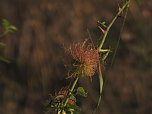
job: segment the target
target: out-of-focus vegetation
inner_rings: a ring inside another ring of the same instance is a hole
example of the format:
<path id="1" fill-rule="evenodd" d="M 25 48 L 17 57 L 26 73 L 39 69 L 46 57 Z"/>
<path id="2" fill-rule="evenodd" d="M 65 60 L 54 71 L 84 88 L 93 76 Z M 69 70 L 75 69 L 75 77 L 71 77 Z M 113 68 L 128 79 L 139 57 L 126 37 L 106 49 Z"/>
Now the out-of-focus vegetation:
<path id="1" fill-rule="evenodd" d="M 97 20 L 102 19 L 106 20 L 108 24 L 117 11 L 117 2 L 109 0 L 89 0 L 85 1 L 75 0 L 65 1 L 55 0 L 57 1 L 49 0 L 25 0 L 0 0 L 0 19 L 5 18 L 9 20 L 18 28 L 18 32 L 11 34 L 7 34 L 1 41 L 7 45 L 5 48 L 1 49 L 2 55 L 12 62 L 9 65 L 4 63 L 0 63 L 0 114 L 43 114 L 43 109 L 40 102 L 44 101 L 44 97 L 47 97 L 48 91 L 55 91 L 55 87 L 57 90 L 67 82 L 62 81 L 65 77 L 66 72 L 63 64 L 64 56 L 63 47 L 74 41 L 82 40 L 89 37 L 86 29 L 88 29 L 95 44 L 98 44 L 98 39 L 101 35 L 100 31 L 97 28 Z M 134 0 L 131 0 L 130 10 L 126 22 L 124 30 L 121 36 L 120 44 L 112 67 L 106 72 L 104 77 L 105 83 L 103 90 L 103 99 L 99 110 L 99 114 L 141 114 L 149 114 L 152 112 L 151 107 L 152 94 L 151 93 L 152 86 L 151 82 L 152 78 L 152 67 L 151 54 L 152 44 L 151 46 L 152 26 L 151 20 L 152 18 L 152 0 L 141 1 L 139 7 Z M 85 86 L 90 94 L 86 100 L 82 100 L 82 111 L 86 114 L 90 114 L 91 108 L 95 105 L 98 94 L 95 92 L 99 89 L 97 84 L 96 86 L 97 77 L 91 82 L 86 79 L 82 79 L 79 84 Z M 110 38 L 107 45 L 111 44 L 111 49 L 114 50 L 118 37 L 120 27 L 123 19 L 120 17 L 114 25 L 108 37 Z"/>
<path id="2" fill-rule="evenodd" d="M 2 30 L 0 32 L 0 38 L 1 38 L 7 34 L 7 33 L 16 31 L 18 29 L 7 20 L 6 19 L 2 19 L 2 24 L 1 22 L 2 26 Z M 9 63 L 9 61 L 3 57 L 1 55 L 0 57 L 0 61 L 4 62 Z M 1 48 L 6 46 L 5 45 L 5 44 L 1 42 L 0 41 L 0 46 Z"/>

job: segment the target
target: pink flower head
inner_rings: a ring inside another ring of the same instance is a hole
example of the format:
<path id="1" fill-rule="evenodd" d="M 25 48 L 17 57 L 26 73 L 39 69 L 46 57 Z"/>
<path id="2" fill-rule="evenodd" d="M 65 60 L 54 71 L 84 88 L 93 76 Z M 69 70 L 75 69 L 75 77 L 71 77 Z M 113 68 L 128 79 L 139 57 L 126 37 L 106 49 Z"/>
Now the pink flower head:
<path id="1" fill-rule="evenodd" d="M 99 55 L 98 50 L 94 48 L 93 44 L 89 43 L 88 40 L 86 40 L 83 42 L 74 43 L 66 50 L 68 54 L 74 61 L 73 65 L 72 63 L 73 70 L 71 74 L 73 76 L 89 76 L 89 77 L 93 76 L 95 72 L 97 69 L 97 68 L 99 61 Z"/>

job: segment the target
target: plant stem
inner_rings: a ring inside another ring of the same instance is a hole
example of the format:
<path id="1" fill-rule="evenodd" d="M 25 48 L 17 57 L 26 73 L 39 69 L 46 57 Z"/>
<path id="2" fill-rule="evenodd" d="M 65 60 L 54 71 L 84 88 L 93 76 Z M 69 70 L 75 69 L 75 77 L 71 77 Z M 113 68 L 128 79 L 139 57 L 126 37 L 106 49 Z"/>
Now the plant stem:
<path id="1" fill-rule="evenodd" d="M 116 15 L 112 20 L 108 27 L 107 28 L 107 29 L 104 34 L 103 39 L 99 47 L 99 52 L 101 52 L 103 46 L 106 39 L 107 35 L 108 34 L 110 29 L 118 17 L 123 11 L 125 8 L 129 6 L 129 4 L 130 0 L 127 0 L 125 4 L 124 4 L 122 8 L 119 9 L 119 11 Z"/>
<path id="2" fill-rule="evenodd" d="M 64 103 L 63 106 L 64 108 L 66 106 L 69 99 L 69 97 L 72 93 L 78 81 L 79 77 L 78 77 L 74 80 L 73 84 L 70 89 L 68 93 Z M 63 114 L 63 110 L 62 113 Z"/>
<path id="3" fill-rule="evenodd" d="M 100 45 L 99 46 L 98 50 L 99 52 L 103 52 L 103 49 L 102 49 L 105 42 L 105 41 L 110 29 L 120 14 L 126 9 L 125 19 L 128 11 L 130 0 L 127 0 L 123 6 L 121 7 L 123 8 L 119 8 L 119 10 L 115 17 L 113 18 L 111 22 L 107 28 L 107 29 L 104 34 L 103 38 Z M 100 94 L 97 105 L 96 109 L 93 111 L 93 114 L 95 114 L 99 106 L 101 101 L 101 97 L 103 85 L 103 81 L 101 69 L 99 64 L 99 75 L 100 89 Z M 124 22 L 123 25 L 124 27 Z"/>
<path id="4" fill-rule="evenodd" d="M 70 96 L 73 91 L 76 85 L 79 78 L 80 77 L 77 77 L 74 82 L 70 90 L 69 91 L 69 92 L 65 101 L 64 105 L 62 106 L 66 106 L 67 103 L 69 99 L 69 94 Z"/>
<path id="5" fill-rule="evenodd" d="M 118 48 L 121 37 L 122 32 L 124 27 L 127 16 L 129 7 L 129 4 L 128 4 L 125 12 L 123 21 L 120 31 L 117 43 L 116 44 L 116 45 L 112 59 L 110 66 L 110 68 L 111 68 L 114 62 L 114 61 Z M 129 1 L 130 1 L 131 0 L 129 0 Z"/>

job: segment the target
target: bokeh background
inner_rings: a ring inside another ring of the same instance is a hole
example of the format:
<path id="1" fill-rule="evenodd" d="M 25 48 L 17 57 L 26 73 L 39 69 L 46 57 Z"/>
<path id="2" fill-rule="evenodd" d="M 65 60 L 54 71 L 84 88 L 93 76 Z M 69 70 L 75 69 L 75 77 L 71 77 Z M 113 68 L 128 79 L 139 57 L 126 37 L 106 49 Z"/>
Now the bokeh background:
<path id="1" fill-rule="evenodd" d="M 11 33 L 0 39 L 0 40 L 6 44 L 6 47 L 0 50 L 2 55 L 12 62 L 8 64 L 1 62 L 0 65 L 0 114 L 44 114 L 43 102 L 46 100 L 49 93 L 57 91 L 60 87 L 65 86 L 70 82 L 64 78 L 67 76 L 65 65 L 66 60 L 65 57 L 64 48 L 74 42 L 81 41 L 89 37 L 88 30 L 90 34 L 95 46 L 98 46 L 101 40 L 102 34 L 98 27 L 97 20 L 105 20 L 108 24 L 117 12 L 119 0 L 61 0 L 0 0 L 0 19 L 7 19 L 17 27 L 18 31 L 14 33 Z M 112 60 L 116 47 L 123 19 L 123 16 L 117 20 L 109 33 L 105 46 L 113 51 L 110 55 L 104 68 L 104 85 L 101 105 L 97 113 L 98 114 L 152 114 L 152 44 L 151 46 L 152 38 L 152 0 L 141 0 L 139 5 L 133 0 L 131 0 L 130 8 L 129 11 L 124 29 L 121 35 L 119 47 L 114 60 Z M 79 85 L 81 85 L 88 89 L 88 97 L 81 100 L 82 113 L 87 114 L 91 114 L 99 96 L 98 78 L 97 75 L 92 78 L 92 82 L 87 77 L 80 80 Z"/>

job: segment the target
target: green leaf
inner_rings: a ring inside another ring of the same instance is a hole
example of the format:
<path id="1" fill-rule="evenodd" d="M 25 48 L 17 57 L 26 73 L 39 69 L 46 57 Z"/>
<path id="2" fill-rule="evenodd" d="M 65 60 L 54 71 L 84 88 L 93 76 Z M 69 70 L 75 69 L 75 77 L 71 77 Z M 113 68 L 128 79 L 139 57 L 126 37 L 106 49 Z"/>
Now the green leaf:
<path id="1" fill-rule="evenodd" d="M 8 21 L 9 20 L 3 19 L 2 22 L 2 24 L 4 28 L 4 33 L 12 32 L 17 31 L 17 28 Z"/>
<path id="2" fill-rule="evenodd" d="M 69 98 L 69 99 L 74 101 L 75 103 L 76 101 L 76 99 L 74 95 L 71 95 Z"/>
<path id="3" fill-rule="evenodd" d="M 97 105 L 97 109 L 99 107 L 101 100 L 102 91 L 103 87 L 103 80 L 101 68 L 101 65 L 99 65 L 99 78 L 100 90 L 100 94 Z"/>
<path id="4" fill-rule="evenodd" d="M 3 57 L 1 55 L 0 57 L 0 61 L 8 63 L 10 63 L 10 61 L 9 61 Z"/>
<path id="5" fill-rule="evenodd" d="M 72 109 L 77 110 L 80 108 L 75 104 L 67 104 L 66 108 L 68 109 Z"/>
<path id="6" fill-rule="evenodd" d="M 0 47 L 5 47 L 6 45 L 4 43 L 0 42 Z"/>
<path id="7" fill-rule="evenodd" d="M 98 69 L 99 67 L 99 78 L 100 90 L 100 96 L 102 94 L 103 84 L 103 80 L 101 68 L 101 67 L 100 63 Z"/>
<path id="8" fill-rule="evenodd" d="M 77 114 L 78 110 L 79 112 L 79 107 L 75 104 L 67 104 L 66 108 L 66 112 L 71 112 L 70 113 L 71 114 Z M 69 113 L 68 113 L 68 114 L 69 114 Z"/>
<path id="9" fill-rule="evenodd" d="M 55 100 L 59 100 L 64 98 L 66 96 L 62 95 L 57 95 L 55 98 Z"/>
<path id="10" fill-rule="evenodd" d="M 106 23 L 105 21 L 99 22 L 101 21 L 97 21 L 99 24 L 105 28 L 107 28 Z"/>
<path id="11" fill-rule="evenodd" d="M 76 95 L 80 95 L 84 97 L 87 97 L 87 93 L 84 89 L 83 87 L 78 87 Z"/>
<path id="12" fill-rule="evenodd" d="M 11 25 L 9 27 L 9 32 L 13 32 L 18 30 L 17 29 L 15 26 Z"/>
<path id="13" fill-rule="evenodd" d="M 7 28 L 7 26 L 8 28 L 10 24 L 8 20 L 4 19 L 2 19 L 2 25 Z"/>

